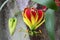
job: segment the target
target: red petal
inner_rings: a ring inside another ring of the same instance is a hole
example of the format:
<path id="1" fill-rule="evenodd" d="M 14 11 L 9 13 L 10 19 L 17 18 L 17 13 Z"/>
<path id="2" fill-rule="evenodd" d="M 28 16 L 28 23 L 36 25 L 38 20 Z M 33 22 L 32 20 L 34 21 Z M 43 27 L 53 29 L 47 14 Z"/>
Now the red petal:
<path id="1" fill-rule="evenodd" d="M 32 11 L 31 11 L 33 16 L 35 17 L 36 16 L 36 12 Z"/>
<path id="2" fill-rule="evenodd" d="M 46 9 L 46 6 L 42 6 L 43 9 Z"/>
<path id="3" fill-rule="evenodd" d="M 28 19 L 31 20 L 31 11 L 28 7 L 28 10 L 27 8 L 25 12 Z"/>
<path id="4" fill-rule="evenodd" d="M 60 6 L 60 3 L 56 3 L 57 6 Z"/>
<path id="5" fill-rule="evenodd" d="M 35 17 L 36 15 L 36 11 L 33 7 L 31 10 L 32 15 Z"/>
<path id="6" fill-rule="evenodd" d="M 25 12 L 28 8 L 25 8 L 24 10 L 24 14 Z"/>
<path id="7" fill-rule="evenodd" d="M 47 7 L 46 6 L 42 6 L 42 9 L 45 11 Z"/>
<path id="8" fill-rule="evenodd" d="M 43 15 L 42 10 L 38 10 L 38 22 L 39 20 L 42 16 Z"/>
<path id="9" fill-rule="evenodd" d="M 60 0 L 55 0 L 57 6 L 60 6 Z"/>

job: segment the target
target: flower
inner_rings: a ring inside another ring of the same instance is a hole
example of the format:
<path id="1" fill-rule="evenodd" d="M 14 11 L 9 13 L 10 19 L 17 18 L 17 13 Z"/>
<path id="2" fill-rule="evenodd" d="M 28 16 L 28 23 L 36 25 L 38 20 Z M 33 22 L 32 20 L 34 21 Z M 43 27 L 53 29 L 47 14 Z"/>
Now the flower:
<path id="1" fill-rule="evenodd" d="M 46 11 L 47 7 L 46 6 L 42 6 L 43 11 Z"/>
<path id="2" fill-rule="evenodd" d="M 36 29 L 46 21 L 43 19 L 44 15 L 44 12 L 42 10 L 38 10 L 34 8 L 25 8 L 22 14 L 23 16 L 23 21 L 27 24 L 30 29 L 31 30 L 35 30 Z"/>

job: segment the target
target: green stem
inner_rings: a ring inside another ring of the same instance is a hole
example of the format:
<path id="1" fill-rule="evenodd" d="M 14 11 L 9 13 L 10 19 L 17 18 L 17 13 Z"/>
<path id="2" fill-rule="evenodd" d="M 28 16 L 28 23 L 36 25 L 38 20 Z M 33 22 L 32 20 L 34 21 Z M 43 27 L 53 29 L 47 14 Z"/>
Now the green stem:
<path id="1" fill-rule="evenodd" d="M 1 5 L 0 10 L 1 11 L 4 6 L 8 1 L 9 0 L 7 0 Z"/>

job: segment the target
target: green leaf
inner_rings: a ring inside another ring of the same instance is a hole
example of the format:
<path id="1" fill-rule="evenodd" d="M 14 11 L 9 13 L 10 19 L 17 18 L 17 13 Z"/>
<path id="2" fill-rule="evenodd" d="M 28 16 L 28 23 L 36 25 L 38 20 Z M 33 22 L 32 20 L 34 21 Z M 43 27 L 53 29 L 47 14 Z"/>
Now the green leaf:
<path id="1" fill-rule="evenodd" d="M 13 35 L 16 28 L 17 20 L 15 17 L 13 18 L 9 18 L 8 23 L 10 35 Z"/>
<path id="2" fill-rule="evenodd" d="M 40 4 L 44 6 L 48 6 L 46 7 L 54 10 L 58 9 L 57 8 L 57 7 L 54 1 L 55 0 L 31 0 L 33 1 Z"/>
<path id="3" fill-rule="evenodd" d="M 55 32 L 54 27 L 55 21 L 54 14 L 54 10 L 50 9 L 48 9 L 45 14 L 45 20 L 46 28 L 48 32 L 48 34 L 51 40 L 55 40 Z"/>

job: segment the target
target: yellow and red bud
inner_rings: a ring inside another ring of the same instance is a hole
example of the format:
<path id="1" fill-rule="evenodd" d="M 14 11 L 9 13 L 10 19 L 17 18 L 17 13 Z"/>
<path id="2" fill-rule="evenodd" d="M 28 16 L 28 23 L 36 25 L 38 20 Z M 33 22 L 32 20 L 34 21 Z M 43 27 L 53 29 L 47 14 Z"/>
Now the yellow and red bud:
<path id="1" fill-rule="evenodd" d="M 42 10 L 38 10 L 34 8 L 25 8 L 22 14 L 23 14 L 23 18 L 24 22 L 28 25 L 31 30 L 39 28 L 38 27 L 38 24 L 39 26 L 42 21 L 44 16 L 44 14 Z M 45 20 L 44 19 L 44 21 L 45 21 Z"/>

